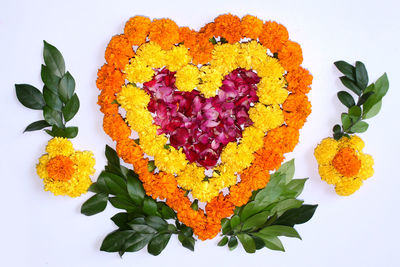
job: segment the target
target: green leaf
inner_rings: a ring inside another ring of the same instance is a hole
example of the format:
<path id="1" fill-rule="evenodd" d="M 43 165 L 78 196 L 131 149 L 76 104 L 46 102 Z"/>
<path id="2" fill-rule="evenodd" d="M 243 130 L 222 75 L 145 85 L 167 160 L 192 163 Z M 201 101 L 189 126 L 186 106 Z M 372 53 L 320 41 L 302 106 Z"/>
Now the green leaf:
<path id="1" fill-rule="evenodd" d="M 259 233 L 255 233 L 254 235 L 260 238 L 264 241 L 266 247 L 272 250 L 283 251 L 285 251 L 284 247 L 279 238 L 275 236 L 265 235 Z"/>
<path id="2" fill-rule="evenodd" d="M 228 237 L 226 236 L 224 236 L 218 243 L 217 245 L 220 246 L 225 246 L 228 242 Z"/>
<path id="3" fill-rule="evenodd" d="M 238 238 L 243 246 L 243 247 L 247 253 L 255 253 L 256 249 L 255 243 L 253 239 L 250 235 L 242 233 L 240 234 L 238 234 Z"/>
<path id="4" fill-rule="evenodd" d="M 240 223 L 240 221 L 241 221 L 239 216 L 238 215 L 234 215 L 230 220 L 230 225 L 232 229 L 236 228 Z"/>
<path id="5" fill-rule="evenodd" d="M 184 247 L 192 251 L 194 251 L 195 241 L 196 240 L 192 237 L 185 237 L 181 242 Z"/>
<path id="6" fill-rule="evenodd" d="M 135 252 L 140 250 L 146 246 L 153 237 L 154 236 L 153 234 L 135 233 L 128 238 L 126 239 L 123 250 L 127 252 Z"/>
<path id="7" fill-rule="evenodd" d="M 231 236 L 228 242 L 228 246 L 231 251 L 235 249 L 238 245 L 238 241 L 236 237 L 235 236 Z"/>
<path id="8" fill-rule="evenodd" d="M 299 208 L 303 203 L 303 201 L 302 200 L 292 199 L 287 199 L 277 203 L 277 205 L 272 208 L 271 213 L 274 214 L 276 213 L 278 217 L 279 216 L 281 215 L 288 210 L 295 208 Z"/>
<path id="9" fill-rule="evenodd" d="M 107 186 L 104 179 L 107 175 L 108 172 L 102 171 L 98 177 L 96 183 L 96 187 L 102 192 L 109 194 L 110 192 L 110 191 Z"/>
<path id="10" fill-rule="evenodd" d="M 61 79 L 59 84 L 58 93 L 62 102 L 67 103 L 69 99 L 70 100 L 74 93 L 75 87 L 75 81 L 74 79 L 68 71 Z"/>
<path id="11" fill-rule="evenodd" d="M 217 43 L 217 42 L 215 38 L 216 37 L 213 37 L 209 39 L 209 43 L 210 42 L 214 45 L 218 44 Z"/>
<path id="12" fill-rule="evenodd" d="M 66 138 L 71 139 L 76 137 L 78 133 L 78 127 L 74 127 L 58 128 L 57 126 L 53 126 L 52 131 L 53 136 L 61 137 L 65 137 Z"/>
<path id="13" fill-rule="evenodd" d="M 336 124 L 333 128 L 333 132 L 336 133 L 342 132 L 341 131 L 341 126 L 338 124 Z"/>
<path id="14" fill-rule="evenodd" d="M 356 76 L 356 80 L 358 87 L 362 89 L 363 91 L 368 85 L 368 74 L 364 64 L 362 62 L 358 61 L 356 61 L 356 66 L 355 70 Z"/>
<path id="15" fill-rule="evenodd" d="M 285 179 L 286 183 L 289 183 L 291 179 L 292 179 L 294 175 L 295 169 L 294 159 L 291 160 L 286 162 L 276 171 L 275 175 L 284 175 L 284 178 L 282 179 Z"/>
<path id="16" fill-rule="evenodd" d="M 120 160 L 118 155 L 116 151 L 110 147 L 111 146 L 106 145 L 105 154 L 108 161 L 108 164 L 120 167 Z"/>
<path id="17" fill-rule="evenodd" d="M 146 224 L 159 231 L 161 231 L 167 229 L 168 225 L 168 223 L 163 219 L 157 216 L 149 216 L 145 218 Z"/>
<path id="18" fill-rule="evenodd" d="M 344 91 L 341 91 L 337 93 L 337 96 L 341 103 L 345 105 L 346 107 L 350 108 L 355 105 L 355 103 L 354 99 L 348 92 Z"/>
<path id="19" fill-rule="evenodd" d="M 75 93 L 66 103 L 64 107 L 62 109 L 63 114 L 66 122 L 69 121 L 75 116 L 79 109 L 80 105 L 80 103 L 77 95 Z"/>
<path id="20" fill-rule="evenodd" d="M 226 218 L 224 218 L 221 220 L 221 224 L 222 234 L 224 234 L 224 235 L 231 231 L 230 220 Z"/>
<path id="21" fill-rule="evenodd" d="M 350 116 L 346 113 L 342 113 L 341 116 L 342 125 L 345 132 L 346 131 L 347 131 L 351 125 L 352 123 Z"/>
<path id="22" fill-rule="evenodd" d="M 128 196 L 126 181 L 121 177 L 112 173 L 106 172 L 102 172 L 102 174 L 104 178 L 104 180 L 111 193 L 115 195 Z"/>
<path id="23" fill-rule="evenodd" d="M 198 201 L 196 198 L 192 203 L 190 207 L 194 210 L 197 211 L 198 211 L 199 207 L 198 206 Z"/>
<path id="24" fill-rule="evenodd" d="M 154 160 L 150 160 L 149 162 L 148 160 L 148 170 L 151 174 L 156 168 Z"/>
<path id="25" fill-rule="evenodd" d="M 139 179 L 130 175 L 127 178 L 127 190 L 130 197 L 136 205 L 140 206 L 141 205 L 142 205 L 145 194 L 145 192 L 142 184 L 139 180 Z"/>
<path id="26" fill-rule="evenodd" d="M 369 127 L 368 123 L 367 123 L 363 121 L 359 121 L 353 125 L 350 129 L 352 132 L 357 133 L 361 133 L 365 132 L 368 128 Z"/>
<path id="27" fill-rule="evenodd" d="M 103 241 L 100 249 L 101 251 L 112 252 L 117 252 L 122 250 L 125 243 L 128 238 L 129 238 L 136 233 L 135 232 L 131 230 L 120 231 L 118 230 L 107 235 L 105 239 Z"/>
<path id="28" fill-rule="evenodd" d="M 256 250 L 259 250 L 265 247 L 265 243 L 264 242 L 260 237 L 256 236 L 251 236 L 253 239 L 255 244 Z"/>
<path id="29" fill-rule="evenodd" d="M 260 234 L 264 235 L 279 236 L 294 237 L 300 239 L 301 239 L 300 235 L 298 233 L 293 227 L 280 225 L 271 225 L 273 226 L 269 226 L 259 231 Z"/>
<path id="30" fill-rule="evenodd" d="M 299 196 L 303 190 L 304 188 L 305 183 L 308 179 L 309 178 L 306 178 L 302 179 L 294 179 L 286 185 L 288 189 L 293 191 L 297 193 L 296 194 L 294 197 L 295 198 Z"/>
<path id="31" fill-rule="evenodd" d="M 378 109 L 374 107 L 378 102 L 382 100 L 382 99 L 386 94 L 389 88 L 389 82 L 386 73 L 385 73 L 376 81 L 374 86 L 372 89 L 374 93 L 373 95 L 369 97 L 367 101 L 363 104 L 363 117 L 365 117 L 365 114 L 369 113 L 372 108 L 376 109 L 374 110 Z"/>
<path id="32" fill-rule="evenodd" d="M 341 72 L 348 78 L 354 81 L 356 80 L 355 77 L 355 67 L 350 64 L 344 61 L 338 61 L 333 64 L 338 68 L 338 70 Z"/>
<path id="33" fill-rule="evenodd" d="M 38 110 L 42 110 L 45 106 L 45 101 L 40 91 L 36 88 L 30 85 L 26 84 L 15 84 L 16 92 L 17 97 L 21 104 L 28 108 Z"/>
<path id="34" fill-rule="evenodd" d="M 128 213 L 122 212 L 116 214 L 110 219 L 120 228 L 124 228 L 129 220 L 129 216 Z"/>
<path id="35" fill-rule="evenodd" d="M 318 205 L 302 205 L 301 207 L 288 210 L 277 219 L 274 224 L 279 225 L 293 226 L 296 224 L 302 224 L 310 220 L 314 214 L 316 209 Z"/>
<path id="36" fill-rule="evenodd" d="M 164 233 L 166 234 L 161 234 L 157 235 L 149 242 L 148 247 L 148 252 L 153 255 L 156 256 L 158 255 L 164 250 L 168 243 L 170 239 L 171 235 L 170 233 Z"/>
<path id="37" fill-rule="evenodd" d="M 266 222 L 268 218 L 271 214 L 270 211 L 264 211 L 262 212 L 261 212 L 252 216 L 246 220 L 244 222 L 242 228 L 243 231 L 251 229 L 255 229 L 260 227 L 261 226 Z"/>
<path id="38" fill-rule="evenodd" d="M 64 59 L 62 55 L 58 49 L 52 45 L 44 41 L 44 46 L 43 55 L 45 63 L 51 72 L 61 78 L 64 75 L 65 71 L 65 64 Z"/>
<path id="39" fill-rule="evenodd" d="M 378 102 L 370 108 L 369 109 L 369 110 L 363 113 L 363 119 L 368 119 L 373 117 L 377 115 L 379 112 L 382 106 L 382 101 L 380 101 Z"/>
<path id="40" fill-rule="evenodd" d="M 45 120 L 51 125 L 56 126 L 59 128 L 63 128 L 64 126 L 62 119 L 61 113 L 60 112 L 55 110 L 48 106 L 44 106 L 43 111 L 43 115 Z"/>
<path id="41" fill-rule="evenodd" d="M 164 219 L 172 219 L 176 218 L 176 214 L 175 211 L 165 204 L 164 203 L 161 207 L 161 210 L 159 207 L 159 210 L 161 214 Z"/>
<path id="42" fill-rule="evenodd" d="M 57 94 L 58 90 L 58 86 L 60 81 L 60 77 L 57 76 L 50 71 L 48 67 L 42 64 L 41 69 L 41 76 L 42 80 L 47 88 L 53 92 L 53 93 Z"/>
<path id="43" fill-rule="evenodd" d="M 109 197 L 108 199 L 112 206 L 118 209 L 123 209 L 129 212 L 137 212 L 135 213 L 141 212 L 140 208 L 137 207 L 133 205 L 134 204 L 125 199 L 120 197 Z"/>
<path id="44" fill-rule="evenodd" d="M 146 234 L 154 234 L 158 232 L 153 228 L 149 226 L 144 224 L 140 224 L 128 223 L 128 224 L 132 230 L 134 230 L 136 232 Z"/>
<path id="45" fill-rule="evenodd" d="M 338 132 L 340 133 L 334 133 L 333 136 L 336 141 L 341 140 L 339 139 L 343 137 L 343 132 Z"/>
<path id="46" fill-rule="evenodd" d="M 360 119 L 361 118 L 361 114 L 362 112 L 360 107 L 358 106 L 352 106 L 349 110 L 348 115 L 349 113 L 349 115 L 352 120 L 352 121 L 356 121 Z"/>
<path id="47" fill-rule="evenodd" d="M 152 215 L 157 216 L 159 215 L 157 211 L 157 205 L 155 201 L 150 197 L 146 196 L 144 199 L 143 204 L 143 211 L 148 215 Z"/>
<path id="48" fill-rule="evenodd" d="M 81 208 L 81 213 L 87 216 L 90 216 L 101 212 L 106 208 L 107 202 L 107 195 L 103 193 L 98 193 L 93 196 L 83 203 L 82 207 Z"/>
<path id="49" fill-rule="evenodd" d="M 371 92 L 364 93 L 359 99 L 357 103 L 358 106 L 360 106 L 364 104 L 369 98 L 369 97 L 373 95 L 374 93 L 373 91 L 369 91 Z"/>
<path id="50" fill-rule="evenodd" d="M 59 112 L 61 112 L 62 108 L 62 104 L 63 105 L 58 95 L 51 90 L 45 86 L 43 88 L 43 95 L 46 105 Z"/>
<path id="51" fill-rule="evenodd" d="M 362 90 L 357 86 L 355 82 L 349 79 L 348 77 L 342 76 L 340 79 L 343 85 L 348 88 L 356 94 L 360 96 L 362 94 Z"/>
<path id="52" fill-rule="evenodd" d="M 35 122 L 34 122 L 30 124 L 25 128 L 24 132 L 28 132 L 33 131 L 40 130 L 47 127 L 52 126 L 49 124 L 44 120 L 40 120 Z"/>

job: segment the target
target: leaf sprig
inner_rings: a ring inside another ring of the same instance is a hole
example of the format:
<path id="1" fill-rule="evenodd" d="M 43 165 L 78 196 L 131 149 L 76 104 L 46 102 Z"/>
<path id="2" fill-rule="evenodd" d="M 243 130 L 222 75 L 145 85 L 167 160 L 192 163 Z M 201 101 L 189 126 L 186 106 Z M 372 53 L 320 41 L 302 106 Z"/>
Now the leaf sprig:
<path id="1" fill-rule="evenodd" d="M 382 105 L 382 99 L 388 91 L 389 85 L 387 74 L 385 73 L 374 83 L 368 84 L 368 74 L 364 64 L 358 60 L 354 66 L 344 61 L 338 61 L 334 63 L 338 70 L 344 74 L 340 79 L 343 85 L 352 91 L 357 96 L 357 102 L 351 94 L 345 91 L 340 91 L 337 95 L 341 103 L 345 105 L 348 109 L 348 113 L 341 113 L 341 119 L 342 125 L 336 124 L 333 128 L 333 136 L 337 141 L 343 136 L 348 136 L 349 134 L 365 132 L 369 126 L 364 120 L 374 117 L 379 113 Z"/>
<path id="2" fill-rule="evenodd" d="M 235 249 L 238 245 L 238 239 L 243 246 L 246 252 L 253 253 L 257 250 L 266 247 L 270 249 L 284 251 L 284 248 L 278 236 L 283 236 L 301 238 L 297 231 L 292 226 L 304 223 L 311 219 L 318 205 L 307 205 L 297 198 L 303 190 L 307 178 L 303 179 L 292 179 L 294 175 L 294 159 L 282 165 L 280 169 L 271 175 L 268 185 L 263 189 L 256 191 L 249 202 L 245 205 L 235 209 L 235 214 L 229 219 L 226 218 L 221 221 L 223 238 L 219 241 L 218 246 L 224 246 L 227 244 L 230 250 Z"/>
<path id="3" fill-rule="evenodd" d="M 192 229 L 181 223 L 177 219 L 175 211 L 166 205 L 165 202 L 155 200 L 145 195 L 145 191 L 141 182 L 135 172 L 125 167 L 120 165 L 120 160 L 116 152 L 111 147 L 106 146 L 105 154 L 108 161 L 108 164 L 98 178 L 96 182 L 88 189 L 96 194 L 90 198 L 82 205 L 81 212 L 83 214 L 89 216 L 102 212 L 106 207 L 108 202 L 117 209 L 121 209 L 126 211 L 115 214 L 111 219 L 116 225 L 118 229 L 107 235 L 103 241 L 100 250 L 108 252 L 118 252 L 121 256 L 126 252 L 132 252 L 139 251 L 147 245 L 148 252 L 153 255 L 158 255 L 164 250 L 173 234 L 178 235 L 178 239 L 184 247 L 194 251 L 195 240 Z M 170 219 L 175 220 L 175 224 L 167 223 Z"/>
<path id="4" fill-rule="evenodd" d="M 27 84 L 15 84 L 16 92 L 17 97 L 21 104 L 28 108 L 36 110 L 42 110 L 44 119 L 34 122 L 27 126 L 24 132 L 40 130 L 44 129 L 48 134 L 54 137 L 60 137 L 73 138 L 77 136 L 78 132 L 78 127 L 66 127 L 66 123 L 72 119 L 79 110 L 80 104 L 77 94 L 75 92 L 75 81 L 70 73 L 65 71 L 65 62 L 63 56 L 57 48 L 50 44 L 44 41 L 44 46 L 43 55 L 45 64 L 42 64 L 41 71 L 41 78 L 44 84 L 42 91 L 31 85 Z"/>

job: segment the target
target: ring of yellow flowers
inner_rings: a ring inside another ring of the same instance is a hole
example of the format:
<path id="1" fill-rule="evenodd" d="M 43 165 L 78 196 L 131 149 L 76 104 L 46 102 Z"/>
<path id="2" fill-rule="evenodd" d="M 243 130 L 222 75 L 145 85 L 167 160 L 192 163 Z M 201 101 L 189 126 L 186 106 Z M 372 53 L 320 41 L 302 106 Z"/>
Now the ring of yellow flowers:
<path id="1" fill-rule="evenodd" d="M 154 156 L 155 164 L 159 170 L 175 175 L 179 186 L 187 190 L 191 190 L 193 197 L 206 202 L 217 196 L 220 190 L 236 184 L 238 174 L 251 165 L 254 158 L 253 153 L 263 146 L 263 138 L 268 131 L 281 126 L 284 122 L 283 110 L 280 105 L 286 100 L 288 94 L 284 77 L 285 71 L 276 58 L 269 56 L 265 47 L 255 41 L 230 44 L 219 44 L 214 47 L 210 64 L 198 67 L 190 64 L 192 59 L 184 45 L 174 46 L 171 50 L 163 51 L 158 44 L 151 42 L 141 45 L 137 50 L 136 55 L 124 69 L 130 83 L 124 86 L 117 96 L 117 101 L 126 112 L 126 120 L 132 129 L 140 135 L 140 146 L 146 154 Z M 249 117 L 255 123 L 244 130 L 239 144 L 232 142 L 225 147 L 221 154 L 221 162 L 214 170 L 213 175 L 208 182 L 204 182 L 205 168 L 188 162 L 183 152 L 172 147 L 164 148 L 169 139 L 164 135 L 157 135 L 158 126 L 152 124 L 153 118 L 147 108 L 150 97 L 144 90 L 135 86 L 151 80 L 154 74 L 154 69 L 164 67 L 176 72 L 176 87 L 182 91 L 190 91 L 196 88 L 208 98 L 216 95 L 225 75 L 238 68 L 256 71 L 261 80 L 257 86 L 257 94 L 259 98 L 259 102 L 249 109 Z"/>

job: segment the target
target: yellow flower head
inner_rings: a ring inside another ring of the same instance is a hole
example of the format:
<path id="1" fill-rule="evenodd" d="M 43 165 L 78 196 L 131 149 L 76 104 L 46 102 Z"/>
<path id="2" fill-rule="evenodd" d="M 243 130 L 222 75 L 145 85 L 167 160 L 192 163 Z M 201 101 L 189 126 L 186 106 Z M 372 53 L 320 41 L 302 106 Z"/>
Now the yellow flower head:
<path id="1" fill-rule="evenodd" d="M 40 158 L 36 168 L 39 177 L 43 179 L 45 191 L 50 191 L 55 195 L 67 195 L 71 197 L 76 197 L 87 191 L 92 182 L 90 176 L 94 174 L 95 159 L 93 157 L 93 153 L 89 151 L 75 151 L 71 142 L 65 138 L 56 137 L 49 141 L 46 149 L 47 153 Z"/>
<path id="2" fill-rule="evenodd" d="M 323 181 L 324 180 L 330 184 L 334 184 L 335 186 L 336 193 L 343 196 L 347 196 L 352 194 L 362 186 L 362 180 L 365 180 L 373 175 L 373 158 L 369 155 L 365 154 L 361 151 L 364 146 L 362 139 L 354 135 L 349 137 L 343 137 L 338 141 L 332 138 L 324 138 L 314 151 L 314 156 L 316 157 L 319 167 L 319 173 Z"/>
<path id="3" fill-rule="evenodd" d="M 186 65 L 186 66 L 177 71 L 176 76 L 175 74 L 176 80 L 176 84 L 177 88 L 181 91 L 187 91 L 189 92 L 196 88 L 199 82 L 199 71 L 197 67 L 193 65 Z"/>
<path id="4" fill-rule="evenodd" d="M 165 64 L 170 71 L 177 71 L 188 64 L 191 60 L 192 59 L 190 55 L 189 54 L 188 49 L 183 45 L 179 45 L 181 46 L 175 46 L 170 50 L 166 52 L 166 62 Z"/>

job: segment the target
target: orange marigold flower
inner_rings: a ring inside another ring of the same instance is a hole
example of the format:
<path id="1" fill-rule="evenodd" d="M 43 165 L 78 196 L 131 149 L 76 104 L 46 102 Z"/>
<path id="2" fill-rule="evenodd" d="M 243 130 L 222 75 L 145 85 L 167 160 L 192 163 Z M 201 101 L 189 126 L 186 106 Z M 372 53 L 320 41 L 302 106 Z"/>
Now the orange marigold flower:
<path id="1" fill-rule="evenodd" d="M 119 69 L 124 69 L 125 65 L 129 63 L 129 59 L 134 56 L 134 52 L 130 44 L 128 39 L 122 34 L 123 35 L 119 35 L 113 36 L 106 49 L 105 54 L 105 58 L 107 62 L 108 63 L 115 66 L 115 67 Z"/>
<path id="2" fill-rule="evenodd" d="M 311 88 L 310 86 L 312 83 L 313 77 L 308 70 L 301 67 L 297 67 L 289 71 L 286 76 L 286 80 L 288 83 L 288 87 L 286 88 L 290 91 L 294 93 L 301 93 L 305 94 L 309 92 Z"/>
<path id="3" fill-rule="evenodd" d="M 282 153 L 279 153 L 273 150 L 262 148 L 262 149 L 256 152 L 256 156 L 255 161 L 262 168 L 266 170 L 277 170 L 281 165 L 285 157 L 284 157 Z"/>
<path id="4" fill-rule="evenodd" d="M 274 53 L 281 49 L 284 43 L 288 40 L 289 36 L 287 29 L 281 24 L 278 23 L 274 21 L 268 21 L 264 24 L 262 33 L 259 36 L 259 41 L 273 53 Z"/>
<path id="5" fill-rule="evenodd" d="M 245 170 L 241 175 L 242 182 L 244 181 L 249 184 L 252 190 L 257 190 L 263 188 L 268 184 L 270 177 L 268 170 L 264 169 L 259 165 L 255 162 L 254 162 L 252 166 Z"/>
<path id="6" fill-rule="evenodd" d="M 242 182 L 238 184 L 230 187 L 230 193 L 228 197 L 229 201 L 234 205 L 239 207 L 247 203 L 250 198 L 252 194 L 252 192 L 249 184 Z"/>
<path id="7" fill-rule="evenodd" d="M 226 201 L 226 199 L 223 194 L 224 193 L 220 193 L 218 196 L 213 199 L 207 204 L 206 209 L 207 216 L 209 216 L 219 218 L 224 218 L 229 216 L 232 214 L 235 207 L 234 206 L 231 202 Z"/>
<path id="8" fill-rule="evenodd" d="M 193 57 L 193 63 L 196 64 L 205 64 L 209 62 L 211 60 L 213 48 L 214 48 L 213 44 L 206 39 L 204 38 L 200 38 L 196 44 L 192 47 L 191 47 L 189 52 L 192 57 Z"/>
<path id="9" fill-rule="evenodd" d="M 156 19 L 151 22 L 150 28 L 149 39 L 157 43 L 161 46 L 162 49 L 166 50 L 170 49 L 173 45 L 179 42 L 179 28 L 175 22 L 169 19 Z"/>
<path id="10" fill-rule="evenodd" d="M 214 36 L 215 27 L 215 23 L 211 22 L 213 23 L 209 23 L 202 27 L 199 32 L 200 33 L 204 35 L 204 39 L 205 38 L 208 40 Z"/>
<path id="11" fill-rule="evenodd" d="M 234 43 L 240 41 L 241 37 L 240 28 L 241 25 L 240 18 L 231 14 L 224 14 L 226 15 L 221 15 L 216 18 L 214 22 L 215 24 L 215 28 L 214 35 L 217 36 L 223 37 L 230 43 Z"/>
<path id="12" fill-rule="evenodd" d="M 283 103 L 282 107 L 284 111 L 284 116 L 286 124 L 297 129 L 301 129 L 303 126 L 308 116 L 311 112 L 311 104 L 308 99 L 307 95 L 301 94 L 296 93 L 294 94 L 290 94 L 284 103 Z"/>
<path id="13" fill-rule="evenodd" d="M 278 153 L 287 153 L 292 151 L 297 144 L 299 140 L 299 133 L 298 129 L 288 126 L 284 125 L 269 131 L 264 139 L 264 148 L 275 151 Z"/>
<path id="14" fill-rule="evenodd" d="M 129 137 L 131 133 L 131 132 L 130 128 L 129 128 L 121 117 L 120 115 L 111 115 L 105 114 L 104 118 L 103 119 L 103 128 L 106 133 L 115 141 L 125 139 Z"/>
<path id="15" fill-rule="evenodd" d="M 245 37 L 257 40 L 259 36 L 262 33 L 264 24 L 263 21 L 255 16 L 249 15 L 247 15 L 241 18 L 241 33 L 242 37 Z"/>
<path id="16" fill-rule="evenodd" d="M 293 69 L 298 67 L 302 62 L 303 60 L 302 51 L 300 46 L 298 43 L 291 41 L 287 41 L 278 52 L 278 57 L 281 64 L 285 69 L 289 71 Z"/>
<path id="17" fill-rule="evenodd" d="M 193 47 L 197 42 L 197 35 L 196 31 L 193 30 L 188 27 L 182 27 L 180 28 L 179 29 L 179 42 L 183 42 L 186 47 Z"/>
<path id="18" fill-rule="evenodd" d="M 98 75 L 96 82 L 97 87 L 101 90 L 109 92 L 115 93 L 121 90 L 121 85 L 124 84 L 125 76 L 120 70 L 117 70 L 112 66 L 108 64 L 104 64 L 98 71 L 97 75 Z"/>
<path id="19" fill-rule="evenodd" d="M 148 17 L 140 16 L 137 16 L 130 18 L 125 25 L 124 31 L 125 35 L 128 39 L 130 41 L 131 45 L 135 45 L 139 46 L 144 43 L 145 43 L 147 35 L 149 34 L 149 32 L 151 21 Z"/>
<path id="20" fill-rule="evenodd" d="M 48 162 L 46 166 L 46 169 L 48 173 L 49 177 L 50 177 L 55 180 L 60 181 L 67 181 L 71 179 L 75 171 L 74 166 L 74 162 L 68 157 L 61 155 L 57 155 Z"/>
<path id="21" fill-rule="evenodd" d="M 359 173 L 359 171 L 361 167 L 361 161 L 357 156 L 354 149 L 352 148 L 347 147 L 340 149 L 333 159 L 332 162 L 333 165 L 338 172 L 344 176 L 349 177 L 353 176 Z"/>

